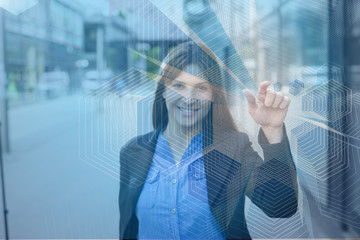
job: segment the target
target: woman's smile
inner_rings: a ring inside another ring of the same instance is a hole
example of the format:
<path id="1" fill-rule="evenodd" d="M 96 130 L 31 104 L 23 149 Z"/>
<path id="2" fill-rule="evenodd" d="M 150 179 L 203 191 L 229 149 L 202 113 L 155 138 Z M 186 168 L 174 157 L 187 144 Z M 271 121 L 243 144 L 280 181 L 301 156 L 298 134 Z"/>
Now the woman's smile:
<path id="1" fill-rule="evenodd" d="M 199 109 L 200 108 L 195 108 L 181 107 L 177 107 L 180 111 L 183 116 L 191 116 L 195 114 Z"/>

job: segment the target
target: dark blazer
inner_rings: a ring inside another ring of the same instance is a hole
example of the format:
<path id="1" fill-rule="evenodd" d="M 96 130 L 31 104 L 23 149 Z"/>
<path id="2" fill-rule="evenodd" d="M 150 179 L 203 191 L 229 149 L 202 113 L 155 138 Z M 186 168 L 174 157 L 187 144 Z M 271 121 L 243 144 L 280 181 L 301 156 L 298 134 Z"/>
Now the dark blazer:
<path id="1" fill-rule="evenodd" d="M 211 211 L 216 220 L 220 223 L 226 234 L 227 239 L 251 239 L 246 224 L 244 210 L 245 194 L 269 216 L 275 218 L 286 218 L 295 214 L 297 210 L 297 200 L 298 194 L 296 172 L 290 150 L 288 137 L 284 125 L 284 136 L 281 143 L 269 144 L 262 130 L 259 131 L 258 140 L 264 152 L 264 160 L 253 150 L 247 134 L 237 131 L 223 131 L 213 135 L 213 143 L 203 150 L 203 156 L 208 192 L 208 200 Z M 138 220 L 135 213 L 137 202 L 151 164 L 160 128 L 149 133 L 133 138 L 124 145 L 120 152 L 120 190 L 119 197 L 120 219 L 120 239 L 136 239 L 138 231 Z"/>

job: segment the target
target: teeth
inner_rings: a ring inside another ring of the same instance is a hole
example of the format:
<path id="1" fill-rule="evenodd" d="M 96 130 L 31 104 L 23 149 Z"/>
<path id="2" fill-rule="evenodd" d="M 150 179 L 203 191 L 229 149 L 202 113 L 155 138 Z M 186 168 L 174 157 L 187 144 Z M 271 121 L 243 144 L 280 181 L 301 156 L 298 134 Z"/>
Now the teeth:
<path id="1" fill-rule="evenodd" d="M 198 107 L 197 109 L 191 108 L 186 108 L 178 107 L 182 113 L 183 112 L 185 114 L 191 114 L 197 111 L 198 110 L 200 109 Z"/>
<path id="2" fill-rule="evenodd" d="M 188 112 L 192 112 L 197 110 L 199 109 L 185 109 L 181 108 L 182 111 Z"/>

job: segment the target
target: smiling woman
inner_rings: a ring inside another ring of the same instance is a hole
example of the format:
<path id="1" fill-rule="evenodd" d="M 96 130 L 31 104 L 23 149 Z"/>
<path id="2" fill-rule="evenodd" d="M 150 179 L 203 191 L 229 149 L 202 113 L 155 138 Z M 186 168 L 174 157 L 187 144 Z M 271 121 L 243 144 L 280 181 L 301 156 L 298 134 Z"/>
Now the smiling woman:
<path id="1" fill-rule="evenodd" d="M 209 113 L 211 107 L 212 97 L 212 89 L 210 85 L 206 80 L 196 77 L 197 74 L 189 74 L 189 72 L 194 72 L 193 69 L 200 68 L 196 65 L 188 65 L 179 75 L 174 81 L 166 84 L 167 86 L 166 91 L 163 92 L 163 96 L 166 101 L 166 106 L 168 110 L 168 115 L 170 119 L 170 122 L 177 123 L 176 125 L 170 123 L 168 129 L 172 128 L 173 132 L 177 130 L 179 132 L 191 137 L 188 133 L 193 133 L 187 131 L 189 127 L 197 127 L 193 131 L 197 132 L 202 128 L 202 124 L 201 120 Z"/>
<path id="2" fill-rule="evenodd" d="M 207 83 L 205 80 L 199 82 L 196 77 L 186 76 L 187 74 L 183 71 L 179 76 L 179 78 L 184 80 L 182 81 L 176 80 L 168 87 L 166 92 L 163 95 L 165 99 L 168 99 L 167 104 L 167 108 L 169 113 L 169 117 L 176 121 L 180 126 L 191 126 L 198 122 L 206 116 L 210 109 L 211 105 L 212 92 L 210 86 L 206 87 Z"/>
<path id="3" fill-rule="evenodd" d="M 264 161 L 253 149 L 246 133 L 237 131 L 226 101 L 226 93 L 223 89 L 220 68 L 214 57 L 205 47 L 187 42 L 174 48 L 164 60 L 155 95 L 153 111 L 153 121 L 154 131 L 134 138 L 122 147 L 120 154 L 120 177 L 121 181 L 119 198 L 120 216 L 120 239 L 251 239 L 246 224 L 244 210 L 245 196 L 247 196 L 269 216 L 279 218 L 292 216 L 297 210 L 297 178 L 283 121 L 286 115 L 289 102 L 283 95 L 267 90 L 268 82 L 260 84 L 257 98 L 249 92 L 246 94 L 249 104 L 249 112 L 252 117 L 261 127 L 259 134 L 259 143 L 264 152 Z"/>
<path id="4" fill-rule="evenodd" d="M 185 43 L 172 50 L 163 62 L 158 86 L 155 95 L 153 118 L 154 129 L 159 127 L 163 128 L 169 124 L 164 133 L 170 132 L 175 133 L 173 137 L 178 137 L 188 139 L 194 136 L 202 130 L 206 129 L 206 133 L 211 135 L 214 129 L 223 130 L 236 130 L 235 124 L 231 116 L 223 89 L 220 68 L 214 59 L 216 57 L 204 46 L 202 46 L 205 50 L 195 44 L 189 43 Z"/>

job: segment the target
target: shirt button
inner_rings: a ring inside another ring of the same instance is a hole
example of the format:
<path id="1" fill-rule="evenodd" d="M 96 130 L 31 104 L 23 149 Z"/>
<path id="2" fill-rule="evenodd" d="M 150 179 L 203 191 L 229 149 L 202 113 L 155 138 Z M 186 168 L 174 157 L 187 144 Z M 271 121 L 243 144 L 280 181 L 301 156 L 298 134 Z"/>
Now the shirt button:
<path id="1" fill-rule="evenodd" d="M 199 178 L 201 176 L 198 174 L 194 174 L 195 179 L 196 178 Z"/>
<path id="2" fill-rule="evenodd" d="M 172 209 L 172 213 L 176 213 L 176 209 Z"/>
<path id="3" fill-rule="evenodd" d="M 172 182 L 173 183 L 175 184 L 176 183 L 176 179 L 173 179 Z"/>

